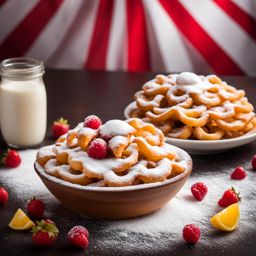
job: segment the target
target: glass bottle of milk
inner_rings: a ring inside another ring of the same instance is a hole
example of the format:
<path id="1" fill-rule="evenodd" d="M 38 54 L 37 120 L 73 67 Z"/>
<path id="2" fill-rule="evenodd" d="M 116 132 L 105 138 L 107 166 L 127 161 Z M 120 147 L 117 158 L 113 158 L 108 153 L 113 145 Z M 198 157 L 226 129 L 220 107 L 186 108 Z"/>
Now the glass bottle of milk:
<path id="1" fill-rule="evenodd" d="M 44 67 L 43 62 L 35 59 L 25 58 L 13 58 L 2 61 L 0 67 L 1 80 L 0 93 L 0 124 L 3 137 L 10 147 L 19 148 L 25 148 L 34 147 L 40 144 L 43 140 L 46 132 L 47 116 L 47 103 L 46 92 L 42 76 L 44 73 Z"/>

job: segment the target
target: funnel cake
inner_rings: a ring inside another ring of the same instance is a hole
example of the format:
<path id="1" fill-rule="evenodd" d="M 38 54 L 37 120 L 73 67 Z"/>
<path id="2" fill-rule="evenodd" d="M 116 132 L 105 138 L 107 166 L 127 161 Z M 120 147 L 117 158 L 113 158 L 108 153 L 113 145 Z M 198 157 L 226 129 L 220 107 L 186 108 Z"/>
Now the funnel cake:
<path id="1" fill-rule="evenodd" d="M 162 75 L 158 75 L 152 80 L 146 83 L 142 86 L 142 90 L 135 94 L 136 105 L 128 114 L 129 117 L 141 118 L 143 121 L 154 124 L 158 128 L 168 137 L 172 138 L 206 140 L 218 140 L 238 137 L 256 129 L 256 120 L 253 106 L 248 101 L 243 90 L 238 90 L 228 84 L 215 75 L 201 76 L 188 72 L 184 72 L 180 74 L 171 74 L 167 76 Z"/>
<path id="2" fill-rule="evenodd" d="M 177 151 L 175 147 L 165 143 L 163 133 L 152 124 L 144 123 L 141 119 L 133 118 L 126 121 L 116 120 L 111 120 L 102 125 L 97 129 L 92 129 L 88 127 L 84 127 L 82 123 L 72 130 L 65 136 L 63 136 L 53 145 L 41 148 L 38 152 L 36 160 L 44 169 L 45 172 L 50 175 L 74 184 L 93 186 L 107 186 L 116 187 L 134 185 L 146 183 L 161 182 L 177 175 L 191 168 L 191 158 L 186 154 L 182 154 L 183 151 Z M 103 156 L 98 154 L 100 150 L 107 150 L 107 155 Z M 102 159 L 97 159 L 100 155 Z M 98 147 L 93 149 L 90 147 Z M 97 154 L 92 150 L 96 150 Z"/>

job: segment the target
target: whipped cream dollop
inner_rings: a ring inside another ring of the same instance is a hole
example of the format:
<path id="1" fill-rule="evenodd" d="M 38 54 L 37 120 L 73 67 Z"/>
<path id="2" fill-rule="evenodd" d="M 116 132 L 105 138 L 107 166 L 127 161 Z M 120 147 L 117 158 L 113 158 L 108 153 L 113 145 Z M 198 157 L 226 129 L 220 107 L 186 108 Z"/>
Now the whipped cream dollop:
<path id="1" fill-rule="evenodd" d="M 173 89 L 181 90 L 186 92 L 187 93 L 192 93 L 201 94 L 211 87 L 216 86 L 216 87 L 219 85 L 215 85 L 211 84 L 207 78 L 208 77 L 200 76 L 199 76 L 191 72 L 182 72 L 176 76 L 176 84 Z"/>
<path id="2" fill-rule="evenodd" d="M 195 73 L 189 72 L 183 72 L 179 74 L 176 78 L 176 83 L 179 85 L 194 85 L 199 83 L 202 82 L 201 78 L 197 75 Z"/>

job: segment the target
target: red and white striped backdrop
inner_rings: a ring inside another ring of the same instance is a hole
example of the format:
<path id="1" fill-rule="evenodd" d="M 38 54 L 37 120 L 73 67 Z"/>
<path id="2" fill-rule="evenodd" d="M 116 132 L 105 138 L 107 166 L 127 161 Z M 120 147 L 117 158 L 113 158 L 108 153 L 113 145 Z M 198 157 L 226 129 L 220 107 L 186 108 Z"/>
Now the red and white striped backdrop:
<path id="1" fill-rule="evenodd" d="M 256 0 L 135 0 L 0 0 L 0 59 L 21 56 L 27 56 L 42 59 L 49 67 L 68 68 L 74 68 L 139 71 L 149 70 L 162 71 L 192 71 L 200 73 L 214 72 L 218 74 L 241 74 L 256 75 Z"/>

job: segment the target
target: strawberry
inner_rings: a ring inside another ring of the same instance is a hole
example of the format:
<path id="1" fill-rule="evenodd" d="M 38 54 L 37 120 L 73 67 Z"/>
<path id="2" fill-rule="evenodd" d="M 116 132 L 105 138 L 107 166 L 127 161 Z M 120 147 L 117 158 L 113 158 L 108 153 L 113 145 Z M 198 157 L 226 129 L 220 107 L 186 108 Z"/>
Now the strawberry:
<path id="1" fill-rule="evenodd" d="M 242 200 L 241 199 L 239 196 L 239 192 L 238 194 L 233 187 L 232 188 L 225 191 L 222 196 L 221 199 L 219 199 L 218 203 L 220 207 L 228 207 L 230 205 L 238 202 Z"/>
<path id="2" fill-rule="evenodd" d="M 89 115 L 91 116 L 88 116 L 85 118 L 83 126 L 86 127 L 93 129 L 98 129 L 102 124 L 102 122 L 100 118 L 94 115 Z"/>
<path id="3" fill-rule="evenodd" d="M 237 167 L 236 167 L 234 171 L 232 173 L 230 177 L 232 178 L 230 179 L 234 179 L 239 180 L 244 179 L 247 175 L 243 167 L 239 166 Z"/>
<path id="4" fill-rule="evenodd" d="M 252 164 L 253 169 L 256 169 L 256 155 L 254 155 L 251 161 L 251 166 Z"/>
<path id="5" fill-rule="evenodd" d="M 3 159 L 2 157 L 2 162 L 6 167 L 10 168 L 14 168 L 18 167 L 21 163 L 21 158 L 19 154 L 16 150 L 7 149 L 7 151 L 5 153 Z"/>
<path id="6" fill-rule="evenodd" d="M 89 234 L 87 229 L 82 226 L 74 226 L 68 233 L 67 238 L 68 236 L 68 239 L 72 245 L 82 248 L 87 248 L 89 244 L 88 237 L 89 239 Z"/>
<path id="7" fill-rule="evenodd" d="M 30 215 L 34 218 L 37 219 L 41 219 L 43 216 L 45 207 L 44 203 L 40 200 L 35 198 L 34 196 L 27 204 L 27 210 Z"/>
<path id="8" fill-rule="evenodd" d="M 47 220 L 36 221 L 36 225 L 37 224 L 32 230 L 33 233 L 32 240 L 36 245 L 44 247 L 48 247 L 52 245 L 53 245 L 57 238 L 59 231 L 54 222 L 50 220 L 46 219 Z"/>
<path id="9" fill-rule="evenodd" d="M 201 232 L 200 233 L 200 228 L 197 226 L 193 224 L 190 224 L 186 225 L 183 229 L 183 237 L 185 241 L 192 244 L 196 244 L 199 241 Z"/>
<path id="10" fill-rule="evenodd" d="M 108 153 L 108 147 L 106 142 L 102 139 L 98 138 L 98 139 L 93 140 L 90 144 L 87 152 L 90 157 L 97 159 L 102 159 L 107 157 Z"/>
<path id="11" fill-rule="evenodd" d="M 8 201 L 8 194 L 7 190 L 1 187 L 0 188 L 0 205 L 5 205 Z"/>
<path id="12" fill-rule="evenodd" d="M 199 201 L 202 201 L 203 199 L 206 195 L 208 191 L 208 189 L 206 185 L 202 182 L 198 182 L 194 184 L 191 187 L 191 191 L 195 199 Z"/>
<path id="13" fill-rule="evenodd" d="M 69 130 L 70 126 L 68 123 L 68 120 L 63 118 L 61 118 L 57 120 L 53 123 L 52 130 L 52 134 L 53 138 L 57 139 L 58 138 L 62 135 L 66 134 Z"/>

